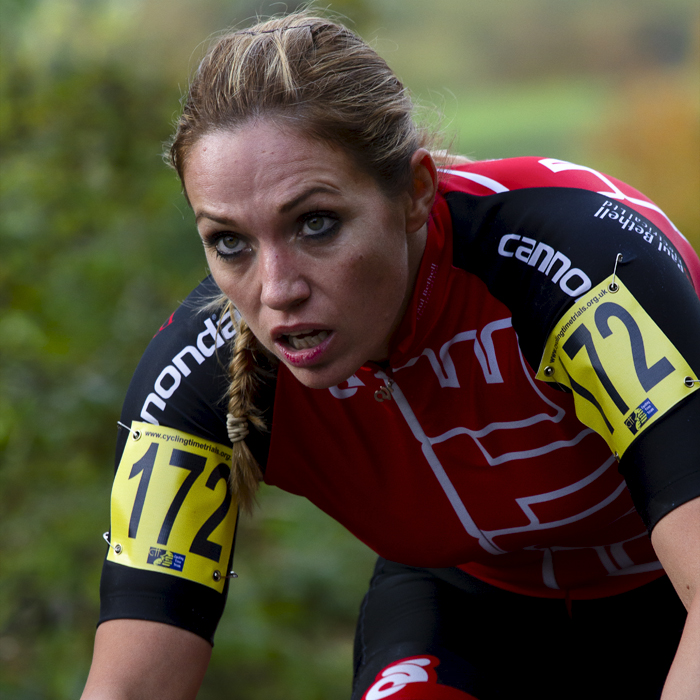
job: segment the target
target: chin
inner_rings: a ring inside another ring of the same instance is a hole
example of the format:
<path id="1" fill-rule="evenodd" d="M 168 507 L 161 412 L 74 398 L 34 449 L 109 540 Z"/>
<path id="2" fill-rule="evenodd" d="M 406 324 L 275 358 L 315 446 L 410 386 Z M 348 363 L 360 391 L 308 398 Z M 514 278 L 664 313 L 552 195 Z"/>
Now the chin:
<path id="1" fill-rule="evenodd" d="M 326 368 L 321 369 L 293 367 L 286 363 L 284 363 L 287 368 L 298 381 L 305 386 L 312 389 L 328 389 L 334 386 L 341 384 L 349 379 L 359 368 L 359 366 L 351 370 L 347 370 Z"/>

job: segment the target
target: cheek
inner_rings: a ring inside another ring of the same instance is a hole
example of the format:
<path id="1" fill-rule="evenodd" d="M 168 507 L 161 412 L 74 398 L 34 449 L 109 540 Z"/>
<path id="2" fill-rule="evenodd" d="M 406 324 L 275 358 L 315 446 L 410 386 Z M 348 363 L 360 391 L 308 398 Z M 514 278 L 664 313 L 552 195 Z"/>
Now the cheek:
<path id="1" fill-rule="evenodd" d="M 406 265 L 399 254 L 388 257 L 383 254 L 358 256 L 351 268 L 352 280 L 348 278 L 346 288 L 351 288 L 354 292 L 351 298 L 346 294 L 342 302 L 342 313 L 345 319 L 344 328 L 346 332 L 345 339 L 349 339 L 350 345 L 358 355 L 352 355 L 363 363 L 369 360 L 379 361 L 386 359 L 391 336 L 398 324 L 402 311 L 408 282 Z"/>
<path id="2" fill-rule="evenodd" d="M 217 285 L 221 291 L 234 305 L 250 325 L 252 308 L 250 301 L 250 297 L 246 295 L 246 285 L 242 284 L 238 276 L 230 274 L 219 266 L 217 266 L 215 261 L 210 261 L 209 265 L 210 271 Z"/>
<path id="3" fill-rule="evenodd" d="M 360 255 L 348 266 L 346 275 L 347 287 L 355 290 L 354 300 L 351 304 L 357 311 L 372 314 L 373 319 L 378 320 L 393 319 L 402 303 L 407 283 L 406 268 L 399 255 L 387 256 L 385 250 L 372 253 Z"/>
<path id="4" fill-rule="evenodd" d="M 214 260 L 208 260 L 209 264 L 209 269 L 218 287 L 234 304 L 238 306 L 235 291 L 235 286 L 230 278 L 219 269 Z"/>

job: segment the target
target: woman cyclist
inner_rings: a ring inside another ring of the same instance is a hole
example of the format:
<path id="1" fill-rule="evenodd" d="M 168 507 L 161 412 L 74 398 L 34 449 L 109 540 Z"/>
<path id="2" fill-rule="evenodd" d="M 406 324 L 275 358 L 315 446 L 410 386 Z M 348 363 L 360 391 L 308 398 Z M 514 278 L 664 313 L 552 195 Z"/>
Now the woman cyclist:
<path id="1" fill-rule="evenodd" d="M 353 699 L 658 698 L 667 677 L 664 699 L 700 697 L 700 300 L 700 261 L 659 207 L 631 187 L 591 169 L 546 157 L 482 162 L 435 160 L 412 118 L 412 105 L 401 83 L 372 49 L 341 25 L 300 12 L 224 36 L 210 49 L 194 77 L 169 153 L 195 215 L 211 273 L 155 336 L 136 372 L 121 417 L 108 553 L 101 582 L 102 614 L 85 698 L 194 698 L 209 660 L 213 634 L 226 599 L 237 508 L 250 509 L 260 479 L 308 498 L 372 547 L 380 556 L 357 625 Z"/>

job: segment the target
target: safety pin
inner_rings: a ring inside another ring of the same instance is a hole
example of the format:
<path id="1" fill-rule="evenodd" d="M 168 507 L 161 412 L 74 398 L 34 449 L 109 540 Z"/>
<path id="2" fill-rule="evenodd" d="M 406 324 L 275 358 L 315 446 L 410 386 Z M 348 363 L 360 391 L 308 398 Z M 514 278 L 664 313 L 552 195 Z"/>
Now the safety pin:
<path id="1" fill-rule="evenodd" d="M 219 570 L 215 570 L 212 577 L 217 582 L 221 580 L 222 578 L 227 579 L 233 579 L 238 578 L 238 574 L 234 571 L 230 571 L 227 575 L 223 576 Z"/>
<path id="2" fill-rule="evenodd" d="M 109 541 L 110 532 L 108 531 L 103 534 L 103 538 L 110 548 L 114 550 L 116 554 L 120 554 L 122 551 L 122 546 L 119 544 L 114 545 Z"/>
<path id="3" fill-rule="evenodd" d="M 118 425 L 128 430 L 132 435 L 134 440 L 139 440 L 141 436 L 141 431 L 135 430 L 134 430 L 120 421 L 117 421 Z"/>
<path id="4" fill-rule="evenodd" d="M 619 285 L 615 281 L 617 267 L 619 262 L 621 262 L 623 258 L 622 254 L 618 253 L 615 259 L 615 263 L 611 282 L 608 287 L 609 291 L 612 293 L 616 293 L 619 289 Z"/>

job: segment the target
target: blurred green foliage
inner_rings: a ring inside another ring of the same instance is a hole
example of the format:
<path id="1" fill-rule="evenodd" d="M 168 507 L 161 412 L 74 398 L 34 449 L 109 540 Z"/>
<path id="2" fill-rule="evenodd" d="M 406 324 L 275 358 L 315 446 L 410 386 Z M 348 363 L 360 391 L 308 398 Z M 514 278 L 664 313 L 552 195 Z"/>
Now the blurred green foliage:
<path id="1" fill-rule="evenodd" d="M 101 555 L 100 533 L 108 528 L 109 478 L 116 412 L 128 378 L 151 329 L 158 327 L 176 300 L 203 269 L 185 219 L 177 209 L 177 185 L 162 164 L 158 151 L 177 105 L 178 93 L 160 79 L 131 73 L 104 56 L 82 61 L 69 42 L 56 41 L 52 52 L 42 53 L 42 43 L 52 28 L 48 14 L 56 9 L 39 2 L 13 6 L 14 33 L 3 27 L 0 82 L 2 163 L 1 202 L 0 420 L 2 539 L 0 543 L 0 660 L 3 664 L 0 694 L 11 697 L 75 697 L 86 673 L 94 624 Z M 85 4 L 86 24 L 103 10 L 96 3 Z"/>
<path id="2" fill-rule="evenodd" d="M 87 673 L 97 612 L 99 574 L 105 547 L 116 419 L 130 375 L 151 335 L 205 273 L 204 260 L 177 180 L 160 159 L 186 80 L 211 32 L 282 7 L 276 3 L 248 0 L 0 0 L 0 515 L 0 694 L 3 698 L 57 700 L 78 696 Z M 626 179 L 656 198 L 700 249 L 698 86 L 698 10 L 690 0 L 656 3 L 633 0 L 506 0 L 492 4 L 471 0 L 344 0 L 330 5 L 375 44 L 424 104 L 442 107 L 444 138 L 457 150 L 479 158 L 529 153 L 581 160 Z M 266 488 L 259 515 L 242 523 L 230 598 L 201 698 L 313 700 L 348 696 L 354 620 L 374 557 L 337 525 L 303 501 Z"/>

